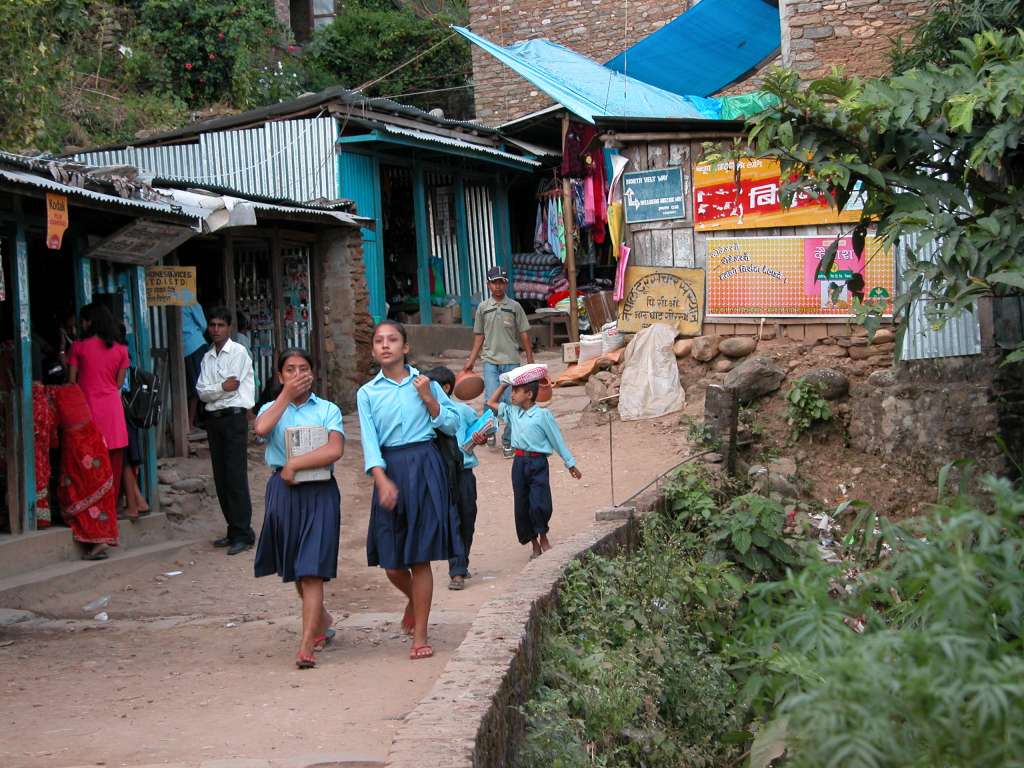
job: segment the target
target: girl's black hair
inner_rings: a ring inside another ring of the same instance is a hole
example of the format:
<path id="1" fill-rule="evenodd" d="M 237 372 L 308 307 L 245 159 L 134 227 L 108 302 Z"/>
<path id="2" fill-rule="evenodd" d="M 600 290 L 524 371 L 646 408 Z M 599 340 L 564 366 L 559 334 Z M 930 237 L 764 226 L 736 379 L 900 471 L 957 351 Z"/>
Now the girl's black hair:
<path id="1" fill-rule="evenodd" d="M 101 303 L 94 302 L 84 306 L 81 311 L 81 319 L 90 325 L 85 333 L 85 337 L 96 336 L 100 338 L 109 349 L 118 341 L 120 336 L 117 322 L 109 309 Z"/>
<path id="2" fill-rule="evenodd" d="M 305 360 L 309 365 L 311 369 L 315 368 L 313 358 L 309 352 L 300 348 L 287 348 L 279 355 L 276 369 L 278 373 L 281 373 L 288 359 L 292 357 L 299 357 Z"/>
<path id="3" fill-rule="evenodd" d="M 447 392 L 451 393 L 454 388 L 456 380 L 455 374 L 448 368 L 444 366 L 438 366 L 426 372 L 426 376 L 433 381 L 439 384 L 443 390 L 447 387 Z"/>
<path id="4" fill-rule="evenodd" d="M 531 395 L 533 403 L 536 403 L 539 393 L 540 381 L 532 381 L 527 383 L 519 385 L 513 385 L 517 388 L 526 389 Z"/>
<path id="5" fill-rule="evenodd" d="M 394 327 L 401 337 L 403 344 L 408 344 L 406 329 L 403 324 L 395 320 L 389 319 L 384 319 L 374 326 L 371 337 L 371 347 L 372 345 L 372 339 L 383 326 L 390 326 Z M 403 364 L 408 363 L 409 354 L 403 355 Z"/>

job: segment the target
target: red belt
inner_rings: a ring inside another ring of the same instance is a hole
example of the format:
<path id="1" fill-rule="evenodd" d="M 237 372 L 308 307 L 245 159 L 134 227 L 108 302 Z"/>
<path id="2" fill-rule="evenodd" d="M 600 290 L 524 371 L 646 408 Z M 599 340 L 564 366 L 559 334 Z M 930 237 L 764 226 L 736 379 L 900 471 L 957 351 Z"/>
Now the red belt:
<path id="1" fill-rule="evenodd" d="M 546 457 L 548 454 L 538 452 L 526 451 L 519 449 L 514 449 L 514 456 L 540 457 Z"/>

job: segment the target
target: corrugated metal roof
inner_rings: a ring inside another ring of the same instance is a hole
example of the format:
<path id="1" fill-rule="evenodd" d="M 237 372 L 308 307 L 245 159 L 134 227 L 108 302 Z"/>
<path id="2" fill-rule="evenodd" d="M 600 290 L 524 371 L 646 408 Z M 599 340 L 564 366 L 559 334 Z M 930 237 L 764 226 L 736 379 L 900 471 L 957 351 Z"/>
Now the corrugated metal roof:
<path id="1" fill-rule="evenodd" d="M 120 207 L 147 211 L 180 218 L 191 219 L 197 231 L 202 231 L 202 212 L 197 209 L 165 203 L 124 198 L 68 185 L 31 173 L 7 170 L 0 170 L 0 178 L 17 185 L 27 186 Z"/>
<path id="2" fill-rule="evenodd" d="M 959 316 L 947 321 L 939 331 L 932 328 L 927 316 L 928 300 L 918 300 L 913 302 L 907 313 L 907 329 L 900 352 L 900 359 L 905 361 L 981 354 L 982 349 L 978 316 L 974 313 L 964 312 Z M 908 236 L 901 240 L 897 261 L 897 276 L 902 275 L 908 266 L 908 250 L 913 250 L 918 259 L 925 260 L 932 258 L 939 248 L 939 243 L 933 242 L 923 248 L 917 249 L 917 236 Z"/>
<path id="3" fill-rule="evenodd" d="M 410 138 L 420 141 L 438 144 L 466 151 L 478 152 L 522 164 L 529 167 L 538 167 L 540 162 L 491 147 L 422 131 L 384 124 L 380 126 L 385 132 Z"/>

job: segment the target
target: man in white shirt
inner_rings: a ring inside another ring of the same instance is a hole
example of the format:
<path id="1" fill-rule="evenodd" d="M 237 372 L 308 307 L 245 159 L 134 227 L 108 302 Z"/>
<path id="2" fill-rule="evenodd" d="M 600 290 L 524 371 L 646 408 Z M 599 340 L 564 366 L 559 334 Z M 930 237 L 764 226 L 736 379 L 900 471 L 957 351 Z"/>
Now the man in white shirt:
<path id="1" fill-rule="evenodd" d="M 196 388 L 199 399 L 204 403 L 211 460 L 218 499 L 227 524 L 227 535 L 212 542 L 217 547 L 227 547 L 227 555 L 236 555 L 252 547 L 255 542 L 255 534 L 251 526 L 251 504 L 247 471 L 248 426 L 247 411 L 253 407 L 255 399 L 255 380 L 251 358 L 244 347 L 231 340 L 231 314 L 225 307 L 217 307 L 209 313 L 207 330 L 213 342 L 202 359 L 201 369 Z"/>

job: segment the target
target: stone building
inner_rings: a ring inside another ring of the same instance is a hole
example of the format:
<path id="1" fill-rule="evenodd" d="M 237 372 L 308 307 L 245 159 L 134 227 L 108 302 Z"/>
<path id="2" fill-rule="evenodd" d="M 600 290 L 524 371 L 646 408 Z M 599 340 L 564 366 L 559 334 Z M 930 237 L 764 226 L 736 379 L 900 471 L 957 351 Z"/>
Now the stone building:
<path id="1" fill-rule="evenodd" d="M 833 66 L 843 66 L 849 73 L 872 77 L 884 73 L 888 64 L 887 54 L 896 39 L 927 13 L 928 0 L 778 0 L 782 42 L 780 54 L 762 67 L 758 72 L 722 90 L 723 94 L 743 93 L 760 87 L 760 74 L 775 64 L 789 65 L 809 79 L 827 74 Z M 697 3 L 692 0 L 639 0 L 628 4 L 606 0 L 523 0 L 512 4 L 504 0 L 469 0 L 472 30 L 502 46 L 542 36 L 603 63 L 673 20 Z M 550 105 L 549 98 L 478 48 L 473 50 L 476 119 L 485 124 L 500 124 Z"/>

